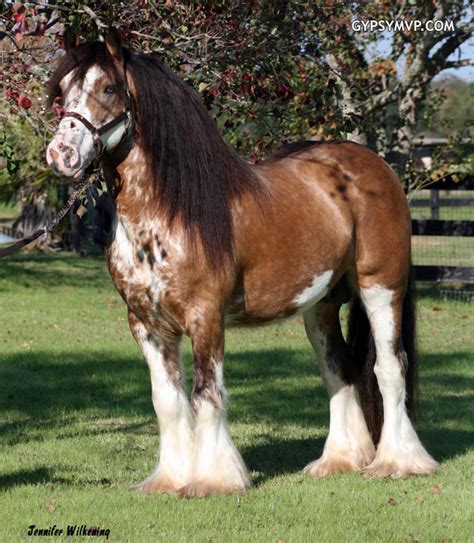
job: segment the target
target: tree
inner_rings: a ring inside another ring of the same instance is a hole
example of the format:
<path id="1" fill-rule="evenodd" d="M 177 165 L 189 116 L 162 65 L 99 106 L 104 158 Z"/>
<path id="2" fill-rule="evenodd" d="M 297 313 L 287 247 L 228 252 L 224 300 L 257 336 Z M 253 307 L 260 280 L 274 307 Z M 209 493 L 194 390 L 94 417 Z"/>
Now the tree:
<path id="1" fill-rule="evenodd" d="M 372 146 L 394 166 L 410 188 L 427 180 L 418 176 L 412 160 L 417 124 L 422 107 L 430 92 L 430 84 L 433 78 L 445 70 L 474 64 L 474 59 L 452 60 L 452 56 L 472 35 L 474 28 L 471 4 L 459 1 L 411 2 L 403 3 L 391 1 L 372 5 L 360 3 L 349 10 L 353 21 L 383 21 L 386 29 L 389 21 L 405 24 L 394 30 L 391 36 L 390 52 L 385 56 L 376 56 L 370 64 L 363 52 L 368 45 L 379 42 L 385 38 L 382 32 L 361 34 L 350 32 L 343 12 L 339 21 L 338 32 L 335 37 L 331 36 L 325 46 L 327 64 L 337 75 L 342 98 L 341 106 L 347 116 L 356 119 L 356 138 Z M 393 130 L 389 135 L 385 129 L 388 109 L 391 104 L 396 104 L 398 116 Z M 345 48 L 335 53 L 331 51 L 331 44 L 342 37 Z M 397 63 L 403 61 L 402 73 L 398 75 Z"/>
<path id="2" fill-rule="evenodd" d="M 39 89 L 44 85 L 55 56 L 61 53 L 61 34 L 65 23 L 74 26 L 83 39 L 95 38 L 100 28 L 112 23 L 119 28 L 125 41 L 137 51 L 155 52 L 199 92 L 227 141 L 250 161 L 259 160 L 280 144 L 304 138 L 337 139 L 348 137 L 367 144 L 388 159 L 411 188 L 427 181 L 426 175 L 418 170 L 412 159 L 418 116 L 430 93 L 432 79 L 446 69 L 472 64 L 472 60 L 453 60 L 452 56 L 473 33 L 468 2 L 453 1 L 401 3 L 390 0 L 378 4 L 290 0 L 285 2 L 224 0 L 201 2 L 134 0 L 127 2 L 103 2 L 75 0 L 57 7 L 33 2 L 11 4 L 1 8 L 0 16 L 5 24 L 0 43 L 4 103 L 1 107 L 0 152 L 8 166 L 0 179 L 0 193 L 18 194 L 18 183 L 36 193 L 41 190 L 50 204 L 55 184 L 46 172 L 42 156 L 54 124 L 52 117 L 43 108 Z M 31 133 L 29 167 L 21 159 L 27 130 Z M 391 20 L 399 24 L 393 32 L 382 31 Z M 377 29 L 366 31 L 355 22 L 367 25 L 378 23 Z M 422 31 L 417 25 L 426 25 L 429 20 L 436 28 Z M 388 53 L 380 46 L 389 39 L 390 45 Z M 431 107 L 439 109 L 441 102 L 432 101 Z"/>

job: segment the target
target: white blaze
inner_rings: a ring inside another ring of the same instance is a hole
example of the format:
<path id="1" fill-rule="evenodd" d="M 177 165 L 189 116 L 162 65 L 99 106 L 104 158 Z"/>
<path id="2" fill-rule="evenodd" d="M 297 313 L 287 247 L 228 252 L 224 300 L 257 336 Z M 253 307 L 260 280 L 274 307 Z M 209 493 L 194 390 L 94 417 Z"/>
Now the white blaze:
<path id="1" fill-rule="evenodd" d="M 54 138 L 48 146 L 47 159 L 49 165 L 54 166 L 56 170 L 67 177 L 80 177 L 85 169 L 96 156 L 96 150 L 94 146 L 94 138 L 90 131 L 80 120 L 67 116 L 60 121 L 59 126 Z M 64 97 L 64 107 L 67 112 L 74 112 L 79 114 L 87 120 L 98 129 L 116 116 L 112 113 L 99 122 L 94 116 L 88 105 L 91 99 L 96 101 L 96 106 L 106 108 L 105 103 L 101 105 L 101 93 L 93 95 L 97 80 L 104 75 L 104 71 L 97 66 L 92 66 L 87 72 L 83 80 L 72 84 L 74 71 L 67 74 L 62 80 L 60 84 Z M 118 145 L 126 131 L 128 120 L 124 121 L 103 134 L 101 138 L 106 150 L 111 150 Z"/>

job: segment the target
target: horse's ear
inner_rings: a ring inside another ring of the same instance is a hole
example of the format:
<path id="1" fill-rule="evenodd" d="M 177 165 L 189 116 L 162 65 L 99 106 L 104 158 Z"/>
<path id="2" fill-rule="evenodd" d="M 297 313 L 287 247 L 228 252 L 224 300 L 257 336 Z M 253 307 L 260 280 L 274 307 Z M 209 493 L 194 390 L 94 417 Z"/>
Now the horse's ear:
<path id="1" fill-rule="evenodd" d="M 68 52 L 73 49 L 79 44 L 79 40 L 78 37 L 74 31 L 71 27 L 67 27 L 67 28 L 63 36 L 63 41 L 66 52 Z"/>
<path id="2" fill-rule="evenodd" d="M 122 62 L 123 58 L 122 55 L 121 40 L 120 35 L 117 29 L 113 27 L 109 27 L 105 35 L 105 42 L 107 50 L 112 57 L 118 61 Z"/>

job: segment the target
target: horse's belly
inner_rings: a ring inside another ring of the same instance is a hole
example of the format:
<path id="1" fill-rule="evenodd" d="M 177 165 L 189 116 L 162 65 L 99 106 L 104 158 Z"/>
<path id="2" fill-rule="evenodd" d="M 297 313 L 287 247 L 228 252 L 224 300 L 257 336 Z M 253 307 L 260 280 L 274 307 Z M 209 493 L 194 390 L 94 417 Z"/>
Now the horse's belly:
<path id="1" fill-rule="evenodd" d="M 283 284 L 277 275 L 273 284 L 263 283 L 249 283 L 237 292 L 230 303 L 226 318 L 226 323 L 231 325 L 246 324 L 259 324 L 288 317 L 297 313 L 301 313 L 325 297 L 333 286 L 335 277 L 334 270 L 329 269 L 320 273 L 316 273 L 306 281 L 301 281 Z"/>

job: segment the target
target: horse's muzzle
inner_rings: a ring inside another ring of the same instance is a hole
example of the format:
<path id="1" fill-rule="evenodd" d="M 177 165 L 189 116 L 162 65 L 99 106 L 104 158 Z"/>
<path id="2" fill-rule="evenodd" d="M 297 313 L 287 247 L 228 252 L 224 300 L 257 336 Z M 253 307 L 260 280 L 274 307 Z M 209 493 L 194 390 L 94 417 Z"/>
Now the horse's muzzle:
<path id="1" fill-rule="evenodd" d="M 48 146 L 46 154 L 47 163 L 57 175 L 64 176 L 70 178 L 79 178 L 83 173 L 88 163 L 86 163 L 82 160 L 78 151 L 73 147 L 65 144 L 60 140 L 54 139 Z"/>

